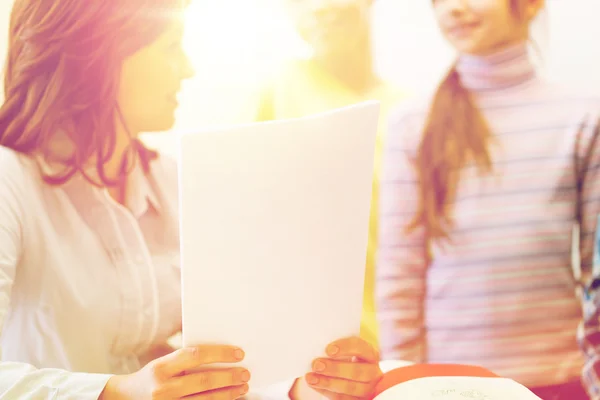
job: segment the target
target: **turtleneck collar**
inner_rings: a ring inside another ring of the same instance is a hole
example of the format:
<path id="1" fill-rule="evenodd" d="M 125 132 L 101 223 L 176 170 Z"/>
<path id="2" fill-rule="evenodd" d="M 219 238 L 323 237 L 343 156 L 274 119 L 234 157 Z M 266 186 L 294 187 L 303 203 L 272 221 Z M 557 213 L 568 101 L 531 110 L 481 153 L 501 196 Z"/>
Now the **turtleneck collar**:
<path id="1" fill-rule="evenodd" d="M 498 89 L 504 89 L 523 84 L 535 78 L 536 74 L 535 66 L 529 56 L 527 45 L 525 43 L 507 48 L 491 55 L 483 56 L 461 55 L 457 61 L 456 68 L 462 83 L 465 88 L 472 91 L 484 91 Z"/>

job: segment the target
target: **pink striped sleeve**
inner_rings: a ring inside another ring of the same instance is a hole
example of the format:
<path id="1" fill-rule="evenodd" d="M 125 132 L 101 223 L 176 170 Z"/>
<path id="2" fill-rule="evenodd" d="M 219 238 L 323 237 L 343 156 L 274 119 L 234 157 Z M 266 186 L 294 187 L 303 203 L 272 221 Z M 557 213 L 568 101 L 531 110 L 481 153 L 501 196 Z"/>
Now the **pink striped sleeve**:
<path id="1" fill-rule="evenodd" d="M 424 235 L 422 228 L 407 235 L 404 229 L 414 213 L 418 204 L 418 181 L 410 161 L 412 150 L 406 135 L 411 133 L 406 128 L 406 117 L 391 121 L 383 158 L 383 164 L 380 187 L 380 199 L 379 234 L 376 271 L 376 294 L 380 335 L 380 346 L 383 359 L 399 359 L 418 362 L 426 360 L 426 341 L 424 325 L 424 301 L 426 282 L 426 266 Z"/>

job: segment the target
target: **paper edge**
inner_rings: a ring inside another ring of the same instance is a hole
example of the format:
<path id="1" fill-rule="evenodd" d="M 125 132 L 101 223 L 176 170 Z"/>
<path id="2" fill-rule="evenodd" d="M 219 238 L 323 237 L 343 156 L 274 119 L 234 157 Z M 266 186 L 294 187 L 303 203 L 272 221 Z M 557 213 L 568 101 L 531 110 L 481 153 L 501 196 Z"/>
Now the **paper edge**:
<path id="1" fill-rule="evenodd" d="M 177 132 L 176 134 L 180 140 L 179 144 L 183 145 L 184 141 L 191 136 L 199 134 L 217 134 L 224 133 L 233 129 L 243 129 L 257 126 L 258 125 L 283 125 L 290 122 L 312 120 L 317 119 L 342 112 L 354 109 L 367 108 L 371 106 L 377 106 L 378 117 L 381 113 L 381 101 L 377 100 L 368 100 L 341 107 L 334 108 L 322 112 L 314 113 L 301 117 L 287 118 L 265 121 L 258 121 L 233 124 L 221 124 L 213 126 L 196 128 L 194 129 L 184 129 Z"/>

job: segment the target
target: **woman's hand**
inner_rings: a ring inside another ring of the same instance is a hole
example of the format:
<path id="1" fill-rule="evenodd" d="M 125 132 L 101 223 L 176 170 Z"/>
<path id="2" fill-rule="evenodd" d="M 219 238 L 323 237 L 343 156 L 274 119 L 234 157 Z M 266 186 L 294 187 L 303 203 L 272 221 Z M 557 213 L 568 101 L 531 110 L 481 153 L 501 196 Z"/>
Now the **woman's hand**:
<path id="1" fill-rule="evenodd" d="M 310 387 L 332 400 L 350 400 L 365 399 L 371 395 L 376 385 L 383 376 L 379 366 L 379 354 L 368 342 L 356 337 L 336 341 L 327 346 L 326 353 L 328 357 L 318 358 L 313 361 L 312 371 L 305 376 L 306 381 Z"/>
<path id="2" fill-rule="evenodd" d="M 236 363 L 243 360 L 244 352 L 237 347 L 220 345 L 206 345 L 181 349 L 151 362 L 137 372 L 129 375 L 117 376 L 110 378 L 99 400 L 173 400 L 177 399 L 196 400 L 208 399 L 213 400 L 225 400 L 238 399 L 247 393 L 250 374 L 246 369 L 238 367 L 222 368 L 210 367 L 211 364 L 224 363 Z"/>

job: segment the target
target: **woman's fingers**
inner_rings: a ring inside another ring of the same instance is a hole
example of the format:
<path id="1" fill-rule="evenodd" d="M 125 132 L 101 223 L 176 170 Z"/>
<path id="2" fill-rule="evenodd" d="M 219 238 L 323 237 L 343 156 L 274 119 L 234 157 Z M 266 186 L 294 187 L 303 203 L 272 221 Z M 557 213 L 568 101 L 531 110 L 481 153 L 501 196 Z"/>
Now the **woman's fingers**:
<path id="1" fill-rule="evenodd" d="M 312 371 L 317 374 L 335 378 L 367 383 L 378 380 L 381 376 L 381 372 L 378 364 L 345 361 L 333 359 L 319 358 L 314 361 L 312 365 Z"/>
<path id="2" fill-rule="evenodd" d="M 206 392 L 212 392 L 221 389 L 231 388 L 234 389 L 244 386 L 250 379 L 250 372 L 244 368 L 227 368 L 225 369 L 220 369 L 200 371 L 172 378 L 161 387 L 161 393 L 158 394 L 157 398 L 181 398 Z"/>
<path id="3" fill-rule="evenodd" d="M 356 357 L 366 362 L 375 363 L 379 362 L 379 354 L 374 347 L 364 340 L 358 337 L 351 337 L 338 340 L 331 343 L 326 347 L 326 352 L 329 357 L 336 358 Z"/>
<path id="4" fill-rule="evenodd" d="M 306 380 L 309 386 L 326 396 L 329 400 L 363 399 L 371 395 L 376 384 L 380 379 L 382 375 L 379 365 L 379 355 L 376 349 L 363 339 L 356 337 L 351 337 L 334 341 L 327 346 L 326 351 L 329 358 L 319 358 L 314 361 L 312 367 L 312 372 L 306 375 Z"/>
<path id="5" fill-rule="evenodd" d="M 191 396 L 185 398 L 185 400 L 226 400 L 239 399 L 248 393 L 248 385 L 245 384 L 240 386 L 223 389 L 214 390 L 209 392 L 201 393 Z"/>
<path id="6" fill-rule="evenodd" d="M 205 345 L 201 346 L 191 347 L 181 349 L 153 361 L 151 366 L 156 377 L 160 379 L 165 379 L 179 375 L 183 372 L 193 370 L 201 366 L 218 363 L 235 363 L 243 360 L 245 355 L 243 351 L 239 348 L 234 346 L 220 345 Z"/>
<path id="7" fill-rule="evenodd" d="M 317 390 L 321 390 L 332 393 L 336 395 L 341 395 L 352 398 L 362 399 L 370 395 L 374 388 L 374 383 L 370 382 L 368 383 L 330 377 L 313 373 L 306 374 L 306 380 L 309 386 Z M 328 394 L 327 396 L 331 398 Z"/>

